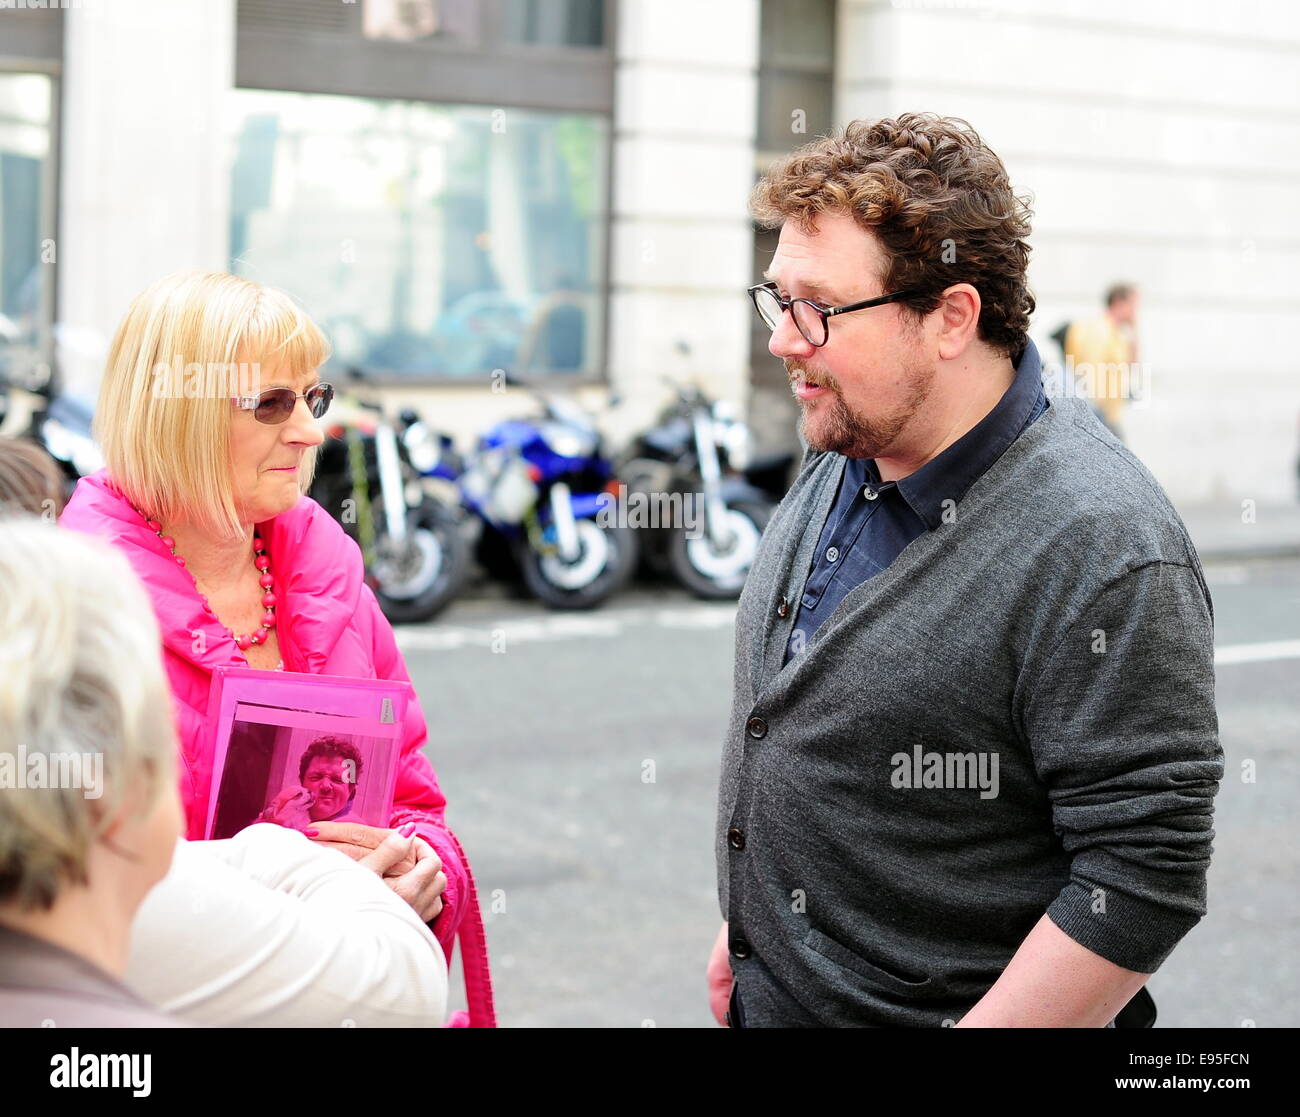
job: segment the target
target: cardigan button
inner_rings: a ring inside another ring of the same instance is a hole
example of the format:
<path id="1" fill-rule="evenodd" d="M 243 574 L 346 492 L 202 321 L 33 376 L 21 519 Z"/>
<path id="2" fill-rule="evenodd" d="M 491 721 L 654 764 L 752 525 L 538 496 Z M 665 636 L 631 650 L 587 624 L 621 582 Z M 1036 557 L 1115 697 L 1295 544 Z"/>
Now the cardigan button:
<path id="1" fill-rule="evenodd" d="M 747 730 L 749 735 L 756 739 L 761 739 L 766 735 L 768 728 L 767 724 L 764 719 L 757 717 L 751 717 L 747 723 Z"/>
<path id="2" fill-rule="evenodd" d="M 778 617 L 783 619 L 788 616 L 790 609 L 790 604 L 787 597 L 782 596 L 776 610 Z"/>
<path id="3" fill-rule="evenodd" d="M 744 850 L 746 842 L 744 834 L 742 830 L 738 828 L 733 828 L 728 831 L 728 842 L 732 849 L 739 850 Z"/>
<path id="4" fill-rule="evenodd" d="M 737 959 L 742 960 L 749 958 L 752 952 L 750 945 L 745 939 L 739 937 L 732 940 L 730 946 L 730 950 L 733 957 Z"/>

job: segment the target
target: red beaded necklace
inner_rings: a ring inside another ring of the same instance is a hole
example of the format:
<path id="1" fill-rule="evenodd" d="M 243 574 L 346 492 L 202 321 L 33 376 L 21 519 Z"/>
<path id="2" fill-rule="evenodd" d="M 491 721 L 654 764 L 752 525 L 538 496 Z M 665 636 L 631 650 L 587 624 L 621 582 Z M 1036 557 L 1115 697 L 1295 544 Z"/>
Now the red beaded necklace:
<path id="1" fill-rule="evenodd" d="M 270 570 L 270 561 L 261 538 L 254 532 L 253 541 L 255 556 L 254 565 L 260 571 L 259 584 L 262 589 L 261 603 L 266 609 L 259 629 L 248 635 L 236 635 L 233 630 L 227 629 L 242 652 L 252 646 L 265 643 L 276 624 L 275 608 L 277 601 L 274 591 L 274 580 Z M 162 534 L 161 523 L 137 508 L 136 509 L 148 526 L 168 549 L 178 565 L 183 568 L 187 565 L 185 559 L 176 553 L 174 538 Z M 206 596 L 201 595 L 206 606 L 207 602 Z"/>

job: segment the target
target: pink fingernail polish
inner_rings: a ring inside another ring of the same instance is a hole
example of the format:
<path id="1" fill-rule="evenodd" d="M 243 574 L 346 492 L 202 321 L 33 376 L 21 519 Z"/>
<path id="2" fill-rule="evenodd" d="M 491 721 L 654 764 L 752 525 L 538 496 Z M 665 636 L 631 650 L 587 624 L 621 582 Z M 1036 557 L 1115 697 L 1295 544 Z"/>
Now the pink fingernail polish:
<path id="1" fill-rule="evenodd" d="M 417 825 L 415 822 L 409 822 L 400 828 L 398 832 L 401 837 L 408 838 L 414 835 Z"/>
<path id="2" fill-rule="evenodd" d="M 303 831 L 304 835 L 310 838 L 318 836 L 320 832 L 317 828 L 308 828 Z"/>

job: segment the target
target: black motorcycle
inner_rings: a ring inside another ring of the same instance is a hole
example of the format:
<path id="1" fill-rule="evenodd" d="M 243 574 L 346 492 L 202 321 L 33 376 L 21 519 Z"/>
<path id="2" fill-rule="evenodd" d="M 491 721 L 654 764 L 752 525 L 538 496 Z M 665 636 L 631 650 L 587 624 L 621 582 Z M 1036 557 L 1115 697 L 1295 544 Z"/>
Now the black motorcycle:
<path id="1" fill-rule="evenodd" d="M 739 597 L 764 530 L 787 482 L 792 457 L 787 455 L 758 462 L 748 461 L 749 430 L 726 401 L 712 401 L 698 388 L 671 382 L 677 397 L 654 426 L 635 439 L 617 471 L 629 490 L 625 499 L 629 521 L 643 533 L 647 565 L 658 574 L 670 574 L 697 596 L 708 599 L 734 599 Z"/>
<path id="2" fill-rule="evenodd" d="M 94 401 L 64 392 L 62 377 L 55 371 L 23 377 L 13 375 L 11 368 L 0 366 L 0 421 L 7 419 L 11 393 L 14 388 L 34 399 L 29 405 L 26 425 L 16 432 L 36 442 L 54 459 L 63 474 L 65 498 L 70 497 L 78 479 L 103 468 L 103 456 L 92 435 Z"/>
<path id="3" fill-rule="evenodd" d="M 309 495 L 334 516 L 362 550 L 368 580 L 385 615 L 393 624 L 426 621 L 442 610 L 461 588 L 469 565 L 468 548 L 461 531 L 460 516 L 426 491 L 411 463 L 407 446 L 379 403 L 353 395 L 335 401 L 326 440 L 318 449 L 317 464 Z M 415 414 L 403 412 L 402 423 L 406 427 L 416 420 Z M 350 375 L 354 381 L 364 379 L 355 369 Z"/>

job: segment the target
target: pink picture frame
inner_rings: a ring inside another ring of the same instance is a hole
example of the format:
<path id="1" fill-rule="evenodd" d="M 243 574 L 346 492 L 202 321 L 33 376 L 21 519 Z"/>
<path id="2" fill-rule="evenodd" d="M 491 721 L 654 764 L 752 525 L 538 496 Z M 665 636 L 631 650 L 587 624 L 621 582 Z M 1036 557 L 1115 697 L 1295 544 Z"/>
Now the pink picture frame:
<path id="1" fill-rule="evenodd" d="M 414 694 L 411 683 L 220 666 L 214 670 L 209 709 L 217 711 L 212 776 L 203 838 L 223 839 L 256 822 L 270 822 L 302 830 L 318 821 L 351 821 L 386 829 L 391 817 L 406 709 Z"/>

